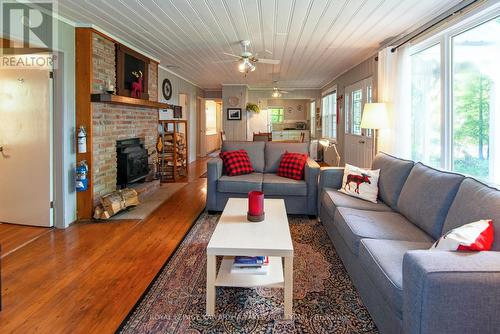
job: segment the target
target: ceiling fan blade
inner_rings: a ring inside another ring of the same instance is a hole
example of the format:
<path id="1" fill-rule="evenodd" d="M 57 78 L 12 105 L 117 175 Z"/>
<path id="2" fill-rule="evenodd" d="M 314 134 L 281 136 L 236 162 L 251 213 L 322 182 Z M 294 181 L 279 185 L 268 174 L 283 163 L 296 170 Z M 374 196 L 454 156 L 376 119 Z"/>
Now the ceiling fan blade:
<path id="1" fill-rule="evenodd" d="M 286 91 L 280 90 L 281 93 L 287 94 L 290 92 Z"/>
<path id="2" fill-rule="evenodd" d="M 280 60 L 270 59 L 260 58 L 256 60 L 258 61 L 257 62 L 265 64 L 269 64 L 278 65 L 280 62 Z"/>
<path id="3" fill-rule="evenodd" d="M 214 61 L 211 63 L 233 63 L 239 61 L 235 59 L 225 59 L 223 60 Z"/>
<path id="4" fill-rule="evenodd" d="M 240 58 L 242 57 L 239 55 L 237 55 L 229 53 L 223 52 L 223 54 L 229 56 L 234 57 L 239 59 Z"/>

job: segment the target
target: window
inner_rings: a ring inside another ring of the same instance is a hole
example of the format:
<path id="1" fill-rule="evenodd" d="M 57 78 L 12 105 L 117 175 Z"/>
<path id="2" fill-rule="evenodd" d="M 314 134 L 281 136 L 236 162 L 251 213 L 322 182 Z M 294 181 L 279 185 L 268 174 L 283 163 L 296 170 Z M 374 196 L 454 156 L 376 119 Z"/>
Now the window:
<path id="1" fill-rule="evenodd" d="M 440 167 L 441 163 L 441 106 L 440 45 L 437 44 L 412 55 L 411 60 L 412 69 L 411 73 L 412 77 L 411 88 L 412 132 L 412 157 L 414 160 L 423 161 L 434 167 Z"/>
<path id="2" fill-rule="evenodd" d="M 316 136 L 316 101 L 312 101 L 310 104 L 310 133 L 313 138 Z"/>
<path id="3" fill-rule="evenodd" d="M 284 120 L 284 109 L 282 108 L 270 108 L 271 119 L 272 123 L 282 123 Z"/>
<path id="4" fill-rule="evenodd" d="M 495 110 L 495 99 L 499 100 L 500 96 L 495 96 L 495 91 L 498 95 L 500 67 L 499 59 L 500 55 L 500 18 L 497 18 L 452 37 L 451 41 L 452 55 L 452 122 L 452 169 L 456 171 L 487 180 L 495 180 L 493 165 L 496 157 L 496 168 L 500 169 L 500 156 L 496 156 L 499 149 L 495 147 L 500 145 L 500 134 L 494 134 L 499 124 L 497 120 L 495 127 L 495 118 L 500 117 L 500 110 L 498 104 Z M 497 152 L 492 152 L 495 148 Z"/>
<path id="5" fill-rule="evenodd" d="M 362 113 L 364 104 L 372 102 L 372 79 L 368 78 L 346 87 L 345 91 L 346 99 L 345 103 L 346 107 L 346 133 L 354 135 L 365 135 L 370 136 L 372 131 L 361 128 Z"/>
<path id="6" fill-rule="evenodd" d="M 473 176 L 479 179 L 500 184 L 500 102 L 499 90 L 500 84 L 500 64 L 498 60 L 500 52 L 500 19 L 498 9 L 479 18 L 467 20 L 459 26 L 453 27 L 437 36 L 414 47 L 411 58 L 412 106 L 412 150 L 413 158 L 429 164 Z"/>
<path id="7" fill-rule="evenodd" d="M 322 137 L 332 139 L 337 139 L 337 100 L 336 102 L 337 95 L 336 91 L 332 91 L 334 92 L 330 93 L 322 98 Z"/>

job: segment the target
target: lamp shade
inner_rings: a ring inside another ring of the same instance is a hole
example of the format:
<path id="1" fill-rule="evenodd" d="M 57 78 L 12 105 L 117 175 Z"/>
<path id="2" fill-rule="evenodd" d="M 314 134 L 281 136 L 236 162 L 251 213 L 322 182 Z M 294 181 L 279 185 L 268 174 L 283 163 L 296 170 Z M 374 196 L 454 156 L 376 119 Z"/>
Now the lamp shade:
<path id="1" fill-rule="evenodd" d="M 364 106 L 361 123 L 360 127 L 367 129 L 382 129 L 388 127 L 388 121 L 386 103 L 366 103 Z"/>

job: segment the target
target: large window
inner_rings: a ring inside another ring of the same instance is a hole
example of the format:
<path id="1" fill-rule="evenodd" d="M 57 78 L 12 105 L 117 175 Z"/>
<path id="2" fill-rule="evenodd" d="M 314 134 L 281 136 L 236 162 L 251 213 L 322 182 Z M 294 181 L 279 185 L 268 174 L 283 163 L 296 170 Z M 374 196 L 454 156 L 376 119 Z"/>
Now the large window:
<path id="1" fill-rule="evenodd" d="M 332 139 L 337 139 L 337 100 L 336 102 L 337 97 L 336 90 L 327 95 L 322 98 L 322 137 Z"/>
<path id="2" fill-rule="evenodd" d="M 272 123 L 282 123 L 284 120 L 284 108 L 277 108 L 273 107 L 269 109 L 270 111 L 271 119 Z"/>
<path id="3" fill-rule="evenodd" d="M 454 170 L 484 179 L 495 180 L 491 156 L 500 159 L 492 150 L 499 150 L 495 146 L 500 145 L 500 136 L 495 134 L 495 118 L 500 117 L 498 106 L 495 113 L 495 97 L 498 101 L 498 96 L 500 81 L 500 17 L 452 37 L 452 62 L 453 86 L 452 92 L 453 116 L 453 135 L 452 166 Z M 500 169 L 499 159 L 495 168 Z M 497 120 L 497 132 L 499 124 Z"/>
<path id="4" fill-rule="evenodd" d="M 467 22 L 465 26 L 452 29 L 431 40 L 425 42 L 426 46 L 416 46 L 412 55 L 412 147 L 413 158 L 440 167 L 471 175 L 483 180 L 499 184 L 500 180 L 500 26 L 500 18 L 497 11 L 496 17 L 491 15 L 480 20 Z"/>

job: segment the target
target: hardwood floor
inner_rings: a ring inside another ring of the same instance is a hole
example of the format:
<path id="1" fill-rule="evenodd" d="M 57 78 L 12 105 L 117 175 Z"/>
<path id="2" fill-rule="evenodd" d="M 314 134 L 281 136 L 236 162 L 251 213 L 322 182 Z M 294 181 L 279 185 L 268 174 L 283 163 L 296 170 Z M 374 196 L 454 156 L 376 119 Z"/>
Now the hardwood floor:
<path id="1" fill-rule="evenodd" d="M 198 177 L 206 171 L 206 160 L 199 160 L 189 166 L 188 184 L 173 195 L 145 221 L 114 221 L 103 223 L 77 223 L 64 230 L 51 230 L 2 259 L 3 291 L 3 309 L 0 313 L 0 333 L 113 333 L 118 327 L 164 264 L 172 254 L 199 214 L 204 210 L 206 198 L 206 179 Z"/>
<path id="2" fill-rule="evenodd" d="M 0 244 L 2 247 L 2 253 L 0 254 L 0 258 L 2 258 L 33 241 L 44 234 L 48 233 L 52 230 L 51 228 L 37 227 L 26 226 L 11 224 L 0 223 Z"/>

